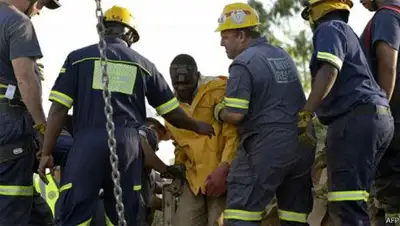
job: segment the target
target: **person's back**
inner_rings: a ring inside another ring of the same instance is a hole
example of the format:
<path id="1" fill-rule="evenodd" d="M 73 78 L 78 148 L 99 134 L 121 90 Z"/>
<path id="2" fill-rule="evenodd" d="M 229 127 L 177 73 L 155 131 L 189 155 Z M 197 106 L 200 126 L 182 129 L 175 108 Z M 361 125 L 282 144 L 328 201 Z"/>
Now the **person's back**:
<path id="1" fill-rule="evenodd" d="M 313 53 L 310 65 L 311 74 L 313 79 L 312 89 L 307 102 L 299 113 L 300 122 L 310 121 L 315 111 L 322 124 L 328 125 L 326 140 L 326 161 L 328 168 L 328 212 L 330 220 L 336 225 L 370 225 L 366 202 L 377 164 L 388 146 L 393 135 L 393 121 L 385 94 L 374 80 L 356 34 L 347 23 L 349 18 L 350 11 L 353 6 L 352 1 L 340 1 L 308 0 L 302 12 L 303 20 L 308 20 L 313 31 Z"/>
<path id="2" fill-rule="evenodd" d="M 286 126 L 290 128 L 296 129 L 297 117 L 296 113 L 301 109 L 305 102 L 305 95 L 300 81 L 298 72 L 295 63 L 286 51 L 280 47 L 274 46 L 265 41 L 265 38 L 259 38 L 254 40 L 250 47 L 235 58 L 231 66 L 237 64 L 246 65 L 248 70 L 250 71 L 252 87 L 251 97 L 249 107 L 249 111 L 242 123 L 242 127 L 239 132 L 245 131 L 250 132 L 256 131 L 261 128 L 273 125 L 278 126 Z"/>
<path id="3" fill-rule="evenodd" d="M 360 43 L 363 48 L 374 77 L 377 82 L 386 93 L 390 103 L 390 109 L 394 118 L 395 132 L 392 141 L 390 145 L 381 159 L 377 169 L 373 191 L 376 192 L 376 197 L 370 196 L 373 206 L 378 208 L 380 211 L 370 209 L 373 221 L 379 221 L 375 224 L 384 224 L 385 219 L 383 215 L 390 216 L 397 216 L 400 209 L 400 193 L 396 191 L 400 190 L 400 168 L 398 163 L 400 162 L 400 70 L 400 0 L 382 0 L 378 1 L 364 0 L 362 2 L 365 8 L 375 12 L 373 16 L 366 26 L 360 38 Z"/>
<path id="4" fill-rule="evenodd" d="M 106 38 L 107 42 L 108 72 L 110 76 L 109 90 L 113 92 L 112 105 L 114 110 L 113 119 L 118 125 L 125 125 L 129 127 L 138 127 L 143 124 L 146 117 L 145 100 L 147 90 L 146 83 L 146 79 L 152 76 L 154 65 L 149 61 L 134 50 L 130 48 L 120 38 Z M 100 67 L 100 54 L 96 43 L 75 51 L 70 54 L 68 58 L 70 65 L 79 69 L 76 75 L 76 82 L 79 83 L 79 87 L 76 91 L 75 95 L 81 97 L 73 101 L 75 106 L 73 115 L 78 117 L 74 117 L 74 135 L 78 137 L 81 132 L 93 129 L 104 128 L 104 121 L 106 120 L 104 112 L 104 103 L 102 91 L 102 75 Z"/>
<path id="5" fill-rule="evenodd" d="M 260 22 L 255 10 L 247 4 L 239 3 L 227 4 L 221 14 L 217 31 L 221 32 L 221 46 L 225 47 L 228 58 L 234 59 L 229 68 L 229 77 L 224 102 L 218 104 L 214 109 L 215 119 L 239 125 L 240 144 L 237 153 L 232 163 L 228 177 L 228 185 L 227 200 L 224 214 L 225 224 L 234 226 L 249 225 L 260 225 L 266 207 L 276 195 L 279 206 L 278 211 L 281 225 L 307 225 L 307 214 L 312 210 L 312 201 L 310 173 L 314 157 L 314 148 L 303 145 L 298 139 L 297 118 L 297 113 L 305 102 L 305 96 L 294 61 L 290 57 L 283 49 L 269 44 L 266 38 L 261 35 L 257 28 Z"/>
<path id="6" fill-rule="evenodd" d="M 358 105 L 367 104 L 374 104 L 386 106 L 388 103 L 385 95 L 373 78 L 357 36 L 349 25 L 342 21 L 338 20 L 330 20 L 323 23 L 315 30 L 313 42 L 315 47 L 323 49 L 330 48 L 326 46 L 325 41 L 343 46 L 341 49 L 329 49 L 339 55 L 335 57 L 326 53 L 324 54 L 328 56 L 323 56 L 324 53 L 314 54 L 312 57 L 312 62 L 310 68 L 312 74 L 316 74 L 318 70 L 318 64 L 314 63 L 318 57 L 325 57 L 339 68 L 341 68 L 340 73 L 335 83 L 326 98 L 325 98 L 316 112 L 320 121 L 325 124 L 329 124 L 334 119 L 348 112 L 352 108 Z M 325 40 L 321 39 L 317 40 L 320 35 L 326 38 L 332 38 Z M 336 41 L 336 38 L 341 39 Z M 329 35 L 334 33 L 336 35 Z"/>

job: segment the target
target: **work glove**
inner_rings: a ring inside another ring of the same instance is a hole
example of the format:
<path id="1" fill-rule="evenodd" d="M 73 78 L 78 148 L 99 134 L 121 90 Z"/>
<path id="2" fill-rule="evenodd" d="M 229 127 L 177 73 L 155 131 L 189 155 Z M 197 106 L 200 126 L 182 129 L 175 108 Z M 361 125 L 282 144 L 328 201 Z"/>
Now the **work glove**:
<path id="1" fill-rule="evenodd" d="M 219 103 L 214 106 L 214 118 L 220 123 L 222 122 L 220 118 L 219 119 L 219 115 L 221 111 L 225 106 L 225 102 L 223 101 Z"/>
<path id="2" fill-rule="evenodd" d="M 185 170 L 183 165 L 173 165 L 171 166 L 167 166 L 167 168 L 165 172 L 161 173 L 160 177 L 161 176 L 163 178 L 174 179 L 178 179 L 185 180 Z"/>
<path id="3" fill-rule="evenodd" d="M 316 146 L 316 139 L 312 132 L 312 123 L 313 113 L 305 111 L 301 111 L 299 112 L 298 113 L 298 121 L 297 125 L 298 129 L 298 138 L 301 143 L 310 148 L 315 148 Z"/>
<path id="4" fill-rule="evenodd" d="M 175 197 L 177 197 L 181 195 L 183 186 L 186 179 L 185 176 L 185 166 L 181 164 L 178 164 L 171 166 L 169 170 L 166 171 L 170 173 L 173 171 L 179 171 L 179 177 L 175 177 L 170 185 L 167 186 L 167 190 Z M 162 174 L 161 177 L 166 176 Z"/>
<path id="5" fill-rule="evenodd" d="M 229 165 L 227 164 L 222 164 L 208 176 L 205 182 L 206 188 L 206 195 L 209 196 L 217 197 L 222 195 L 226 192 L 227 188 L 227 177 L 229 170 Z"/>

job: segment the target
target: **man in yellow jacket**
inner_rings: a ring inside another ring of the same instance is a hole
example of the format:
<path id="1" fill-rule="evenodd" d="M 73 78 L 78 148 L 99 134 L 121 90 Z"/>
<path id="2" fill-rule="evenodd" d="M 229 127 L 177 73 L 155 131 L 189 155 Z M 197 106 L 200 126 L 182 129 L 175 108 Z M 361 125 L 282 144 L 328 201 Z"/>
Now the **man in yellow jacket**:
<path id="1" fill-rule="evenodd" d="M 220 124 L 213 117 L 213 107 L 223 99 L 225 93 L 227 81 L 227 77 L 204 77 L 198 72 L 196 63 L 192 56 L 181 54 L 174 58 L 170 67 L 170 73 L 171 79 L 175 93 L 182 107 L 192 118 L 212 124 L 215 131 L 215 136 L 211 137 L 201 137 L 194 133 L 176 128 L 166 122 L 166 127 L 170 132 L 176 144 L 175 157 L 175 165 L 184 165 L 186 170 L 186 182 L 182 184 L 181 194 L 179 200 L 174 226 L 213 226 L 217 224 L 220 216 L 224 209 L 226 188 L 226 178 L 229 170 L 230 164 L 235 154 L 238 143 L 237 131 L 235 127 L 226 123 Z"/>

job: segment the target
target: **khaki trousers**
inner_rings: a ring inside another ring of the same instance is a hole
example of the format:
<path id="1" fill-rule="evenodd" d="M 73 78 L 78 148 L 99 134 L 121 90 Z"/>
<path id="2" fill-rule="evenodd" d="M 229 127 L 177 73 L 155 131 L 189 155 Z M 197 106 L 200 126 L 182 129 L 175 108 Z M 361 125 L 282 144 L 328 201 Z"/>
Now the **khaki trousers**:
<path id="1" fill-rule="evenodd" d="M 223 220 L 222 213 L 225 207 L 226 196 L 216 198 L 214 197 L 208 197 L 202 194 L 194 195 L 187 184 L 186 182 L 182 189 L 182 194 L 179 198 L 177 210 L 175 215 L 175 219 L 173 219 L 173 226 L 223 226 Z"/>

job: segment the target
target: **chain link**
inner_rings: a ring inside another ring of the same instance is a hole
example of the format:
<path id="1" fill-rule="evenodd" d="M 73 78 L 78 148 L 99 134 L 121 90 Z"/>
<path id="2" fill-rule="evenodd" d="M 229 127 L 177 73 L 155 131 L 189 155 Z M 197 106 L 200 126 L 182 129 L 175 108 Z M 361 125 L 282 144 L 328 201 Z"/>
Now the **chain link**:
<path id="1" fill-rule="evenodd" d="M 96 4 L 96 16 L 98 21 L 97 26 L 97 30 L 99 37 L 99 42 L 98 46 L 100 53 L 100 64 L 102 71 L 103 92 L 103 96 L 105 103 L 105 107 L 104 109 L 107 120 L 106 126 L 108 135 L 108 146 L 110 150 L 110 161 L 112 168 L 112 179 L 114 183 L 114 194 L 116 201 L 116 209 L 118 216 L 118 226 L 125 226 L 127 225 L 124 214 L 124 205 L 122 199 L 122 190 L 120 184 L 120 173 L 118 169 L 118 158 L 116 150 L 115 127 L 113 120 L 113 108 L 111 102 L 111 93 L 108 88 L 109 83 L 109 79 L 107 71 L 107 57 L 106 52 L 107 46 L 104 33 L 105 29 L 103 22 L 103 13 L 101 4 L 101 0 L 95 0 Z"/>

